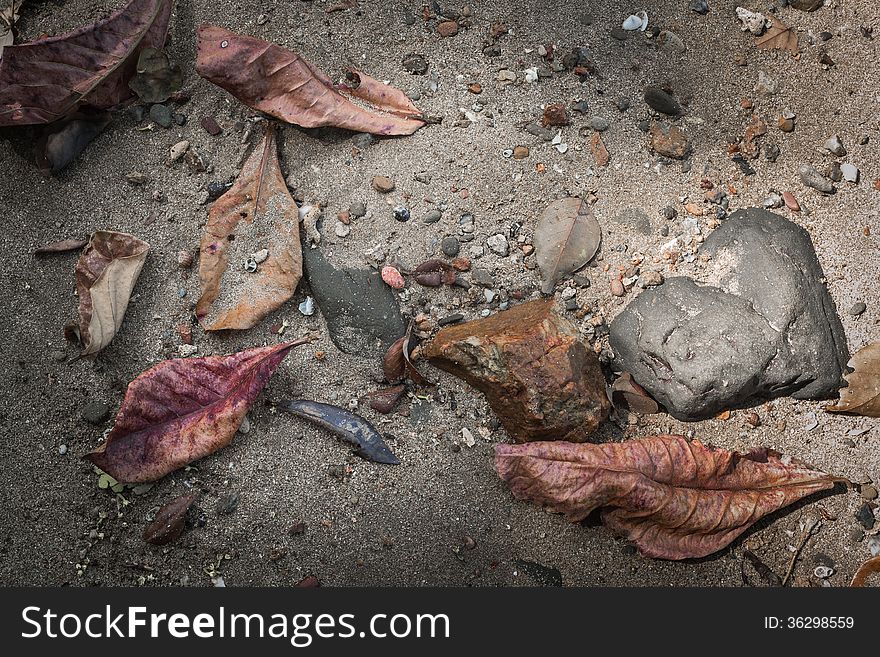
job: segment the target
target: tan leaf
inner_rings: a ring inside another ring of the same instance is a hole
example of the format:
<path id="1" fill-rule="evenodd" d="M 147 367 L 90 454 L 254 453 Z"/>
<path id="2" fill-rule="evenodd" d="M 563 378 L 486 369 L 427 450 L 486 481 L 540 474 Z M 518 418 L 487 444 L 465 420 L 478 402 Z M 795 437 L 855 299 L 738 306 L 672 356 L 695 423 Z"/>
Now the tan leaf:
<path id="1" fill-rule="evenodd" d="M 252 328 L 259 320 L 291 298 L 302 276 L 302 258 L 297 207 L 288 190 L 279 166 L 273 126 L 267 129 L 262 144 L 251 155 L 243 167 L 233 187 L 215 202 L 211 209 L 200 247 L 199 275 L 202 292 L 196 307 L 196 316 L 206 331 Z M 250 257 L 263 251 L 269 252 L 260 263 L 253 257 L 254 271 L 246 271 L 245 264 Z"/>
<path id="2" fill-rule="evenodd" d="M 83 349 L 82 356 L 95 354 L 109 344 L 122 324 L 132 291 L 145 261 L 150 247 L 147 243 L 129 234 L 111 231 L 96 231 L 77 261 L 75 273 L 79 302 L 78 338 Z"/>
<path id="3" fill-rule="evenodd" d="M 835 404 L 826 406 L 825 410 L 832 412 L 842 412 L 873 417 L 880 417 L 880 342 L 875 342 L 867 345 L 854 354 L 848 364 L 854 371 L 844 376 L 849 386 L 839 389 L 839 401 Z"/>
<path id="4" fill-rule="evenodd" d="M 46 255 L 67 252 L 73 250 L 77 250 L 88 244 L 88 240 L 82 240 L 71 238 L 54 242 L 41 246 L 34 250 L 34 255 Z"/>
<path id="5" fill-rule="evenodd" d="M 611 401 L 614 406 L 626 408 L 637 414 L 654 414 L 659 412 L 659 405 L 632 377 L 628 372 L 622 372 L 619 378 L 615 380 L 611 387 Z"/>
<path id="6" fill-rule="evenodd" d="M 852 587 L 863 587 L 866 581 L 871 574 L 880 573 L 880 556 L 875 556 L 862 564 L 854 575 L 850 585 Z"/>
<path id="7" fill-rule="evenodd" d="M 589 205 L 578 197 L 570 197 L 552 202 L 541 215 L 534 233 L 533 241 L 536 251 L 537 262 L 542 274 L 542 292 L 550 293 L 559 279 L 583 267 L 595 256 L 601 241 L 601 228 Z"/>
<path id="8" fill-rule="evenodd" d="M 496 446 L 495 465 L 500 477 L 508 483 L 515 497 L 536 502 L 564 515 L 572 522 L 580 522 L 598 508 L 606 525 L 630 539 L 642 553 L 655 558 L 678 559 L 702 557 L 723 549 L 759 519 L 816 492 L 832 488 L 839 479 L 767 449 L 757 448 L 746 454 L 709 448 L 696 441 L 690 442 L 682 436 L 660 435 L 621 443 L 575 444 L 558 441 Z"/>
<path id="9" fill-rule="evenodd" d="M 756 46 L 760 49 L 774 49 L 787 50 L 793 55 L 797 55 L 799 51 L 797 35 L 794 29 L 785 25 L 783 22 L 771 14 L 767 14 L 772 24 L 762 36 L 756 38 Z"/>

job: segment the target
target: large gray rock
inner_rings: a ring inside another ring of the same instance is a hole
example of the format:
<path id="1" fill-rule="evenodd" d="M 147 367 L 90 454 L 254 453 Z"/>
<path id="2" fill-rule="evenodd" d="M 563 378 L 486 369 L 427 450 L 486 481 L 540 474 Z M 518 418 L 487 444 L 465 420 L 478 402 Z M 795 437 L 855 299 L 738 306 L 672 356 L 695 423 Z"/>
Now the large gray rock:
<path id="1" fill-rule="evenodd" d="M 844 332 L 832 300 L 824 284 L 824 276 L 807 232 L 793 223 L 764 209 L 739 210 L 708 237 L 701 252 L 712 256 L 705 286 L 683 277 L 670 278 L 661 286 L 643 291 L 610 325 L 610 341 L 616 355 L 616 367 L 628 372 L 679 420 L 703 419 L 731 407 L 747 405 L 764 398 L 789 395 L 801 399 L 823 398 L 837 392 L 848 357 Z"/>
<path id="2" fill-rule="evenodd" d="M 303 250 L 305 277 L 327 323 L 329 335 L 334 344 L 345 353 L 373 357 L 380 355 L 396 340 L 404 334 L 406 327 L 401 316 L 395 293 L 381 278 L 377 271 L 364 269 L 336 269 L 324 256 L 320 249 L 311 249 L 307 247 Z"/>

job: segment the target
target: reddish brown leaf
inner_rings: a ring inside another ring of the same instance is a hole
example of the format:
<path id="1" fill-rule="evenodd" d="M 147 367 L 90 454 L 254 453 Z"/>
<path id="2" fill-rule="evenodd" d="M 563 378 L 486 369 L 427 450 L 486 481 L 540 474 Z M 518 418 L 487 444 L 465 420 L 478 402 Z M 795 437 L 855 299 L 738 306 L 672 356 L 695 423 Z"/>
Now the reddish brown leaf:
<path id="1" fill-rule="evenodd" d="M 187 512 L 199 496 L 197 491 L 192 491 L 176 498 L 165 504 L 157 513 L 154 520 L 148 525 L 144 532 L 143 537 L 146 542 L 156 545 L 164 545 L 174 541 L 180 536 L 184 528 Z"/>
<path id="2" fill-rule="evenodd" d="M 387 350 L 383 362 L 383 372 L 386 380 L 392 383 L 399 381 L 404 378 L 406 363 L 403 354 L 403 348 L 406 341 L 405 335 L 394 342 Z"/>
<path id="3" fill-rule="evenodd" d="M 385 414 L 392 412 L 406 392 L 406 385 L 398 385 L 393 387 L 372 391 L 366 395 L 370 408 L 380 413 Z"/>
<path id="4" fill-rule="evenodd" d="M 309 575 L 304 578 L 298 582 L 293 586 L 303 588 L 308 588 L 319 587 L 321 586 L 320 582 L 317 577 L 313 575 Z"/>
<path id="5" fill-rule="evenodd" d="M 322 71 L 300 56 L 277 45 L 211 25 L 202 25 L 198 31 L 197 72 L 203 77 L 226 90 L 248 106 L 294 124 L 308 128 L 331 126 L 381 135 L 408 135 L 425 125 L 422 114 L 401 91 L 360 72 L 349 71 L 350 84 L 336 86 Z M 354 103 L 347 96 L 355 98 L 370 106 L 369 110 Z"/>
<path id="6" fill-rule="evenodd" d="M 855 353 L 847 365 L 854 370 L 844 376 L 848 385 L 839 391 L 840 400 L 832 405 L 826 406 L 825 410 L 833 412 L 841 412 L 873 417 L 880 417 L 880 342 L 875 342 L 867 345 Z"/>
<path id="7" fill-rule="evenodd" d="M 0 63 L 0 126 L 40 124 L 57 121 L 84 105 L 109 110 L 134 96 L 127 82 L 134 74 L 140 50 L 147 47 L 163 48 L 174 0 L 130 0 L 128 4 L 106 18 L 65 34 L 5 48 Z"/>
<path id="8" fill-rule="evenodd" d="M 455 283 L 457 276 L 454 268 L 447 262 L 437 259 L 430 259 L 417 266 L 412 272 L 415 280 L 421 285 L 429 287 L 438 287 L 444 284 L 451 285 Z"/>
<path id="9" fill-rule="evenodd" d="M 280 169 L 273 129 L 270 125 L 260 146 L 253 152 L 243 167 L 233 187 L 215 202 L 211 208 L 200 248 L 199 276 L 202 292 L 196 307 L 196 316 L 207 331 L 253 328 L 265 315 L 279 307 L 291 297 L 302 276 L 302 258 L 297 207 L 289 192 Z M 267 250 L 266 258 L 259 262 L 252 257 L 253 271 L 246 270 L 245 266 L 251 255 Z"/>
<path id="10" fill-rule="evenodd" d="M 682 436 L 660 435 L 622 443 L 586 444 L 547 442 L 496 446 L 495 464 L 500 477 L 509 484 L 515 497 L 544 505 L 577 523 L 594 511 L 600 508 L 605 525 L 627 537 L 647 556 L 668 559 L 698 558 L 723 549 L 759 519 L 813 493 L 832 488 L 838 478 L 813 469 L 793 459 L 764 448 L 744 454 L 706 447 L 698 441 L 689 442 Z"/>
<path id="11" fill-rule="evenodd" d="M 880 556 L 876 556 L 862 564 L 855 574 L 850 585 L 852 587 L 863 587 L 868 577 L 872 574 L 880 572 Z"/>
<path id="12" fill-rule="evenodd" d="M 153 481 L 229 444 L 247 412 L 281 361 L 293 347 L 308 342 L 309 337 L 296 341 L 246 350 L 227 356 L 166 360 L 139 375 L 129 386 L 113 427 L 104 444 L 85 457 L 120 482 L 141 483 Z"/>
<path id="13" fill-rule="evenodd" d="M 88 244 L 88 240 L 70 239 L 59 240 L 45 245 L 34 250 L 34 255 L 44 255 L 67 252 L 73 250 L 77 250 Z"/>
<path id="14" fill-rule="evenodd" d="M 655 400 L 651 398 L 647 391 L 636 382 L 628 372 L 623 372 L 617 380 L 611 385 L 611 401 L 614 406 L 626 408 L 638 414 L 653 414 L 659 412 L 659 406 Z"/>
<path id="15" fill-rule="evenodd" d="M 772 24 L 762 36 L 756 38 L 756 46 L 760 49 L 776 49 L 787 50 L 793 55 L 797 55 L 799 51 L 797 35 L 793 28 L 787 26 L 772 14 L 767 14 Z"/>
<path id="16" fill-rule="evenodd" d="M 610 160 L 610 155 L 602 140 L 599 132 L 594 132 L 591 138 L 591 150 L 598 167 L 603 167 L 607 166 Z"/>
<path id="17" fill-rule="evenodd" d="M 109 344 L 122 324 L 130 296 L 147 256 L 149 244 L 129 234 L 111 231 L 99 231 L 93 234 L 88 245 L 80 256 L 75 269 L 76 282 L 79 299 L 79 320 L 76 328 L 83 355 L 95 354 Z"/>

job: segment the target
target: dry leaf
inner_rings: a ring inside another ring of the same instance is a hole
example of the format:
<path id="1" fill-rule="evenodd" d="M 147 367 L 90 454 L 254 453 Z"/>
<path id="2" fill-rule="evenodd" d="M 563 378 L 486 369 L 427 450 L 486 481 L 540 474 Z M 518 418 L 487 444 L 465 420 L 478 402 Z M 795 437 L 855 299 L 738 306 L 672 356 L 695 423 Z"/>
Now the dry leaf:
<path id="1" fill-rule="evenodd" d="M 309 337 L 296 341 L 242 351 L 231 355 L 166 360 L 139 375 L 129 386 L 113 427 L 104 444 L 84 457 L 120 482 L 139 483 L 154 481 L 229 444 L 247 412 L 281 361 L 293 347 L 309 342 Z"/>
<path id="2" fill-rule="evenodd" d="M 875 342 L 867 345 L 855 353 L 847 365 L 854 371 L 844 376 L 849 386 L 840 389 L 839 394 L 840 398 L 836 404 L 824 407 L 826 411 L 835 412 L 842 412 L 873 417 L 880 417 L 880 342 Z"/>
<path id="3" fill-rule="evenodd" d="M 82 347 L 82 356 L 95 354 L 109 344 L 122 324 L 132 291 L 145 261 L 150 247 L 147 243 L 129 234 L 111 231 L 98 231 L 92 235 L 88 245 L 80 256 L 75 269 L 76 282 L 79 299 L 78 339 Z"/>
<path id="4" fill-rule="evenodd" d="M 872 574 L 880 572 L 880 556 L 876 556 L 868 560 L 859 567 L 850 584 L 851 587 L 863 587 L 868 577 Z"/>
<path id="5" fill-rule="evenodd" d="M 197 72 L 203 77 L 226 90 L 248 106 L 288 122 L 307 128 L 330 126 L 382 135 L 408 135 L 425 125 L 422 114 L 403 92 L 360 72 L 349 71 L 347 85 L 335 85 L 323 72 L 300 56 L 277 45 L 211 25 L 202 25 L 198 31 Z M 371 108 L 366 110 L 348 98 L 352 97 Z"/>
<path id="6" fill-rule="evenodd" d="M 759 137 L 765 135 L 767 131 L 766 125 L 758 115 L 754 114 L 745 130 L 741 146 L 741 152 L 746 156 L 753 159 L 758 157 L 758 145 L 755 140 Z"/>
<path id="7" fill-rule="evenodd" d="M 447 262 L 437 259 L 429 259 L 416 267 L 412 272 L 414 279 L 420 284 L 427 287 L 438 287 L 444 284 L 451 285 L 456 282 L 457 276 L 455 269 Z"/>
<path id="8" fill-rule="evenodd" d="M 610 160 L 610 155 L 602 140 L 599 132 L 594 132 L 591 138 L 591 151 L 598 167 L 603 167 L 607 166 Z"/>
<path id="9" fill-rule="evenodd" d="M 427 379 L 415 368 L 410 357 L 415 345 L 412 344 L 412 335 L 413 323 L 411 322 L 404 336 L 395 341 L 387 350 L 383 362 L 383 372 L 387 381 L 395 383 L 407 378 L 417 385 L 423 385 L 428 383 Z"/>
<path id="10" fill-rule="evenodd" d="M 720 551 L 761 518 L 818 491 L 830 489 L 840 479 L 804 465 L 791 458 L 766 449 L 755 449 L 746 454 L 708 448 L 697 441 L 690 442 L 682 436 L 660 435 L 621 443 L 587 444 L 548 442 L 496 446 L 495 464 L 500 477 L 509 484 L 515 497 L 547 506 L 573 522 L 580 522 L 597 509 L 601 509 L 603 522 L 613 530 L 626 536 L 647 556 L 668 559 L 698 558 Z"/>
<path id="11" fill-rule="evenodd" d="M 139 52 L 146 47 L 161 48 L 165 42 L 173 0 L 131 0 L 128 4 L 106 18 L 59 36 L 45 38 L 29 43 L 5 47 L 0 62 L 0 126 L 49 123 L 65 117 L 81 106 L 110 109 L 133 97 L 127 83 L 134 73 Z"/>
<path id="12" fill-rule="evenodd" d="M 648 394 L 646 390 L 636 383 L 628 372 L 623 372 L 614 382 L 611 387 L 611 402 L 616 407 L 622 407 L 639 414 L 653 414 L 659 412 L 659 404 Z"/>
<path id="13" fill-rule="evenodd" d="M 196 307 L 196 316 L 206 330 L 247 329 L 291 298 L 302 276 L 302 259 L 297 207 L 289 192 L 280 169 L 273 129 L 271 125 L 267 130 L 261 146 L 254 151 L 244 165 L 234 185 L 212 205 L 200 248 L 199 276 L 202 292 Z M 249 266 L 255 271 L 245 270 L 248 258 L 264 249 L 268 251 L 267 257 L 258 263 L 256 257 Z"/>
<path id="14" fill-rule="evenodd" d="M 166 101 L 172 94 L 181 88 L 182 80 L 182 72 L 179 65 L 171 63 L 167 55 L 163 50 L 155 48 L 144 48 L 139 55 L 135 76 L 129 82 L 129 86 L 138 96 L 143 103 L 161 103 Z"/>
<path id="15" fill-rule="evenodd" d="M 391 413 L 398 404 L 406 392 L 406 386 L 402 384 L 391 387 L 370 392 L 365 395 L 365 400 L 372 409 L 380 413 L 385 414 Z"/>
<path id="16" fill-rule="evenodd" d="M 551 293 L 557 281 L 561 278 L 576 271 L 585 265 L 595 256 L 601 241 L 601 229 L 588 204 L 579 198 L 572 197 L 555 201 L 547 207 L 539 220 L 533 239 L 538 265 L 543 275 L 542 290 L 545 294 Z"/>
<path id="17" fill-rule="evenodd" d="M 67 252 L 73 250 L 77 250 L 88 244 L 88 240 L 70 239 L 66 239 L 47 244 L 34 250 L 34 255 L 44 255 Z"/>
<path id="18" fill-rule="evenodd" d="M 176 498 L 165 504 L 157 513 L 154 520 L 148 525 L 144 532 L 143 537 L 146 542 L 156 545 L 165 545 L 176 540 L 180 536 L 184 529 L 187 512 L 199 496 L 198 492 L 192 491 Z"/>
<path id="19" fill-rule="evenodd" d="M 771 14 L 767 15 L 772 24 L 762 36 L 756 38 L 756 46 L 760 49 L 776 49 L 787 50 L 793 55 L 797 55 L 799 51 L 797 35 L 793 28 L 788 26 Z"/>
<path id="20" fill-rule="evenodd" d="M 25 0 L 2 0 L 0 3 L 0 58 L 2 58 L 4 48 L 13 44 L 14 40 L 14 35 L 13 28 L 19 17 L 20 10 Z"/>

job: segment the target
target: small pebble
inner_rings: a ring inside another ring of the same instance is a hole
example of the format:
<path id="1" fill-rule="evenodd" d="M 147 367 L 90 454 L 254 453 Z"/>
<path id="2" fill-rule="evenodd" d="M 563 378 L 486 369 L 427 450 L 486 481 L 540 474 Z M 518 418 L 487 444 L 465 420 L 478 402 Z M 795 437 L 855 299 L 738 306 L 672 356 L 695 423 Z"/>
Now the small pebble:
<path id="1" fill-rule="evenodd" d="M 345 223 L 341 221 L 337 221 L 334 227 L 334 231 L 337 237 L 343 238 L 348 236 L 351 230 L 350 225 Z"/>
<path id="2" fill-rule="evenodd" d="M 860 485 L 860 493 L 863 499 L 871 501 L 877 499 L 878 495 L 877 488 L 872 485 L 869 484 L 865 485 Z"/>
<path id="3" fill-rule="evenodd" d="M 817 190 L 824 193 L 831 193 L 834 189 L 831 181 L 826 178 L 814 167 L 810 165 L 803 165 L 797 169 L 801 182 L 806 186 Z"/>
<path id="4" fill-rule="evenodd" d="M 305 316 L 312 316 L 315 312 L 315 304 L 314 300 L 311 296 L 307 296 L 305 300 L 298 305 L 299 312 Z"/>
<path id="5" fill-rule="evenodd" d="M 149 113 L 149 118 L 154 122 L 164 128 L 168 128 L 172 125 L 173 119 L 171 110 L 167 106 L 160 104 L 155 104 L 151 106 Z"/>
<path id="6" fill-rule="evenodd" d="M 854 165 L 850 163 L 844 163 L 840 165 L 841 174 L 844 180 L 851 183 L 857 183 L 859 179 L 859 169 Z"/>
<path id="7" fill-rule="evenodd" d="M 92 424 L 99 424 L 105 421 L 111 411 L 109 405 L 103 402 L 93 401 L 86 404 L 81 411 L 81 417 L 86 421 Z"/>
<path id="8" fill-rule="evenodd" d="M 389 193 L 395 189 L 395 183 L 389 177 L 379 175 L 372 177 L 371 184 L 375 190 L 381 193 Z"/>
<path id="9" fill-rule="evenodd" d="M 406 56 L 402 61 L 403 68 L 414 75 L 425 75 L 428 71 L 428 64 L 423 54 L 413 53 Z"/>
<path id="10" fill-rule="evenodd" d="M 855 316 L 859 316 L 866 311 L 866 303 L 860 301 L 852 305 L 848 311 L 850 315 Z"/>
<path id="11" fill-rule="evenodd" d="M 834 155 L 841 157 L 846 155 L 847 151 L 840 140 L 839 136 L 835 135 L 827 140 L 824 145 L 824 148 Z"/>
<path id="12" fill-rule="evenodd" d="M 610 126 L 610 121 L 604 117 L 598 116 L 593 116 L 590 121 L 590 126 L 595 130 L 599 132 L 606 131 Z"/>
<path id="13" fill-rule="evenodd" d="M 461 321 L 464 319 L 464 315 L 461 313 L 457 313 L 440 318 L 437 322 L 439 326 L 444 326 L 456 323 Z"/>
<path id="14" fill-rule="evenodd" d="M 502 257 L 506 257 L 509 253 L 509 243 L 505 235 L 499 233 L 489 237 L 486 242 L 489 249 L 494 253 Z"/>
<path id="15" fill-rule="evenodd" d="M 658 112 L 672 116 L 677 115 L 681 113 L 681 107 L 675 98 L 658 87 L 654 86 L 647 86 L 644 91 L 644 100 L 650 107 Z"/>
<path id="16" fill-rule="evenodd" d="M 615 278 L 610 281 L 610 288 L 611 294 L 617 297 L 623 297 L 625 294 L 625 289 L 623 284 L 620 279 Z"/>
<path id="17" fill-rule="evenodd" d="M 452 236 L 447 236 L 441 242 L 441 249 L 446 256 L 450 257 L 454 257 L 459 254 L 461 246 L 459 240 Z"/>
<path id="18" fill-rule="evenodd" d="M 203 128 L 210 134 L 214 136 L 220 135 L 222 133 L 222 129 L 214 118 L 209 116 L 207 116 L 202 118 L 200 123 Z"/>
<path id="19" fill-rule="evenodd" d="M 511 155 L 515 159 L 524 159 L 528 157 L 530 153 L 529 148 L 524 146 L 518 145 L 513 150 Z"/>
<path id="20" fill-rule="evenodd" d="M 786 206 L 791 210 L 795 212 L 800 212 L 800 206 L 797 200 L 791 192 L 786 191 L 782 195 L 783 200 Z"/>
<path id="21" fill-rule="evenodd" d="M 430 224 L 437 223 L 442 217 L 442 212 L 438 209 L 432 209 L 426 213 L 423 219 L 424 223 Z"/>
<path id="22" fill-rule="evenodd" d="M 355 218 L 359 218 L 365 216 L 367 211 L 365 203 L 361 202 L 355 202 L 350 205 L 349 210 L 350 215 Z"/>
<path id="23" fill-rule="evenodd" d="M 59 455 L 63 455 L 67 454 L 68 450 L 68 446 L 66 444 L 63 444 L 59 445 L 58 450 Z M 876 496 L 876 490 L 875 492 L 875 498 Z"/>
<path id="24" fill-rule="evenodd" d="M 381 269 L 381 276 L 384 282 L 392 288 L 398 290 L 405 288 L 405 281 L 399 270 L 395 266 L 387 265 Z"/>
<path id="25" fill-rule="evenodd" d="M 240 495 L 236 492 L 231 492 L 225 494 L 219 498 L 215 508 L 218 515 L 227 515 L 233 513 L 238 506 Z"/>
<path id="26" fill-rule="evenodd" d="M 189 148 L 190 144 L 189 141 L 183 140 L 178 142 L 172 146 L 169 152 L 169 158 L 171 162 L 179 161 L 183 156 Z"/>
<path id="27" fill-rule="evenodd" d="M 410 210 L 406 207 L 401 205 L 397 205 L 393 210 L 393 215 L 395 219 L 400 222 L 405 222 L 410 220 L 411 216 Z"/>

